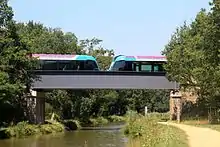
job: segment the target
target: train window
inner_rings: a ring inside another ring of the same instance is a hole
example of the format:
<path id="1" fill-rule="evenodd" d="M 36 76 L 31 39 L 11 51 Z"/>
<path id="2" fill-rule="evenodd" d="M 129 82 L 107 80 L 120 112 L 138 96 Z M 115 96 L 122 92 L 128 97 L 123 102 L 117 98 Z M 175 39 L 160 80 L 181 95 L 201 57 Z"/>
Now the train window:
<path id="1" fill-rule="evenodd" d="M 125 61 L 116 61 L 113 67 L 113 70 L 120 71 L 124 70 L 125 65 Z"/>
<path id="2" fill-rule="evenodd" d="M 42 70 L 57 70 L 57 61 L 53 60 L 44 60 L 41 62 L 41 66 Z"/>
<path id="3" fill-rule="evenodd" d="M 141 67 L 141 71 L 147 71 L 151 72 L 152 70 L 152 65 L 142 64 Z"/>
<path id="4" fill-rule="evenodd" d="M 156 72 L 160 71 L 164 71 L 163 66 L 162 64 L 158 64 L 154 65 L 154 71 Z"/>
<path id="5" fill-rule="evenodd" d="M 136 72 L 140 71 L 140 64 L 137 62 L 133 62 L 132 66 L 133 66 L 132 70 L 134 71 L 138 71 Z"/>
<path id="6" fill-rule="evenodd" d="M 154 70 L 152 71 L 157 72 L 159 71 L 159 65 L 154 65 Z"/>
<path id="7" fill-rule="evenodd" d="M 132 71 L 133 69 L 133 62 L 131 61 L 125 61 L 125 65 L 124 70 L 127 71 Z"/>
<path id="8" fill-rule="evenodd" d="M 84 71 L 85 70 L 97 70 L 98 68 L 98 67 L 95 61 L 89 60 L 85 61 Z"/>
<path id="9" fill-rule="evenodd" d="M 40 66 L 42 67 L 39 67 L 43 70 L 98 70 L 98 66 L 95 61 L 89 60 L 85 61 L 69 60 L 41 60 L 40 62 Z"/>
<path id="10" fill-rule="evenodd" d="M 70 60 L 62 60 L 58 61 L 58 70 L 76 70 L 77 69 L 77 65 L 76 61 Z"/>

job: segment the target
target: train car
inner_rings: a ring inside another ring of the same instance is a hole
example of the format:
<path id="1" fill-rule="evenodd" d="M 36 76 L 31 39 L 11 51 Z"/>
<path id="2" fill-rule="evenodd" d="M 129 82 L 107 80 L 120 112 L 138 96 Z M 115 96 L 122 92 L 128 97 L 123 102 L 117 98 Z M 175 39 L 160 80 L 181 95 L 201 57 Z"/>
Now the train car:
<path id="1" fill-rule="evenodd" d="M 131 56 L 119 55 L 115 57 L 114 57 L 110 66 L 109 71 L 128 71 L 145 72 L 164 72 L 163 63 L 164 65 L 167 61 L 165 56 Z"/>
<path id="2" fill-rule="evenodd" d="M 99 68 L 96 60 L 93 56 L 85 55 L 81 55 L 63 54 L 32 54 L 32 57 L 37 58 L 40 62 L 40 70 L 99 70 Z"/>

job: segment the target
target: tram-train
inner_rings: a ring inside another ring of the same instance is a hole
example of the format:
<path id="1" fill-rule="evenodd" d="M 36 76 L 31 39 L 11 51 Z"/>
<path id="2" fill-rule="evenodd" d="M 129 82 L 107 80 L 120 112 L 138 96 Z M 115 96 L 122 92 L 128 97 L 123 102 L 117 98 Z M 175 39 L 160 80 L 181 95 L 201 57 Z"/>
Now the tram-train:
<path id="1" fill-rule="evenodd" d="M 32 58 L 33 57 L 37 58 L 40 62 L 40 70 L 99 70 L 99 68 L 98 64 L 96 60 L 93 56 L 85 55 L 62 54 L 61 54 L 32 54 Z M 109 71 L 125 71 L 146 72 L 164 72 L 163 63 L 164 65 L 167 61 L 165 56 L 133 56 L 119 55 L 114 57 L 108 70 Z"/>
<path id="2" fill-rule="evenodd" d="M 167 61 L 165 56 L 131 56 L 119 55 L 115 57 L 114 57 L 112 61 L 110 66 L 109 71 L 128 71 L 145 72 L 164 72 L 163 63 L 164 65 Z"/>
<path id="3" fill-rule="evenodd" d="M 64 54 L 32 54 L 32 57 L 37 58 L 40 62 L 40 68 L 37 69 L 44 70 L 99 70 L 99 67 L 96 60 L 93 56 L 86 55 L 82 55 Z"/>

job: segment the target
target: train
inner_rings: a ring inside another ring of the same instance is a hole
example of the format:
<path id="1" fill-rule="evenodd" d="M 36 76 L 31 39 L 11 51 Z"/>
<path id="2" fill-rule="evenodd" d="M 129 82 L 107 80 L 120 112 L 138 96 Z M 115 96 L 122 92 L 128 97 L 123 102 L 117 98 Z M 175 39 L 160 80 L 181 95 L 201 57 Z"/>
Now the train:
<path id="1" fill-rule="evenodd" d="M 133 56 L 119 55 L 114 57 L 108 70 L 109 71 L 126 71 L 143 72 L 165 72 L 163 65 L 166 64 L 167 60 L 165 56 Z"/>
<path id="2" fill-rule="evenodd" d="M 88 55 L 84 55 L 64 54 L 32 54 L 31 56 L 38 59 L 40 63 L 40 68 L 39 66 L 38 70 L 64 70 L 62 71 L 69 70 L 89 70 L 89 71 L 93 70 L 100 71 L 96 58 L 92 56 Z M 113 58 L 109 68 L 108 71 L 124 71 L 143 72 L 165 72 L 163 66 L 167 61 L 165 56 L 134 56 L 118 55 Z"/>
<path id="3" fill-rule="evenodd" d="M 39 60 L 40 64 L 39 68 L 36 70 L 64 70 L 62 71 L 71 70 L 99 70 L 99 67 L 96 60 L 93 56 L 85 55 L 64 54 L 63 54 L 32 54 L 31 56 Z"/>

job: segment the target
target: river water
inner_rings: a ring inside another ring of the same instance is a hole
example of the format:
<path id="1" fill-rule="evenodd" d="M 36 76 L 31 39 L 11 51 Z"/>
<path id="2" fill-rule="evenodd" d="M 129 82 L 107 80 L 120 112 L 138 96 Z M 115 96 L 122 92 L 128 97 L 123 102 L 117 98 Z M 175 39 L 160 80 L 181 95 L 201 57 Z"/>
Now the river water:
<path id="1" fill-rule="evenodd" d="M 5 140 L 0 140 L 0 147 L 129 147 L 133 146 L 129 140 L 124 136 L 122 131 L 119 129 L 123 127 L 123 125 L 112 124 L 107 126 L 102 127 L 90 128 L 84 128 L 81 130 L 69 132 L 54 134 L 38 136 L 31 137 L 19 139 L 14 139 L 16 138 Z"/>

